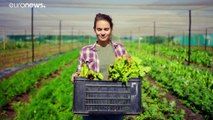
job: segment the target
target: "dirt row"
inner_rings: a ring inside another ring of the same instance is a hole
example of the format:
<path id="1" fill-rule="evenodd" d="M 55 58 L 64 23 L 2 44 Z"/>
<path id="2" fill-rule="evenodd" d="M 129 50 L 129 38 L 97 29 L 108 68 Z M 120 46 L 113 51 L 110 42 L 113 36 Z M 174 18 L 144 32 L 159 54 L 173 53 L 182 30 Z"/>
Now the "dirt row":
<path id="1" fill-rule="evenodd" d="M 178 101 L 177 97 L 170 92 L 165 92 L 165 90 L 155 82 L 155 80 L 149 76 L 146 76 L 146 77 L 150 82 L 152 85 L 156 85 L 159 89 L 159 91 L 163 93 L 163 92 L 167 93 L 165 94 L 165 98 L 169 101 L 175 101 L 176 103 L 176 105 L 179 112 L 182 108 L 185 112 L 185 116 L 183 117 L 187 120 L 204 120 L 204 117 L 202 115 L 198 114 L 195 113 L 179 100 Z"/>
<path id="2" fill-rule="evenodd" d="M 30 94 L 31 90 L 18 96 L 11 102 L 4 106 L 0 109 L 0 119 L 14 119 L 16 115 L 16 113 L 13 107 L 13 103 L 22 102 L 29 102 L 30 100 Z M 204 120 L 203 116 L 195 113 L 190 109 L 185 106 L 187 105 L 185 105 L 178 100 L 172 93 L 168 92 L 166 92 L 165 97 L 170 101 L 175 101 L 177 106 L 178 111 L 179 110 L 183 109 L 185 112 L 185 119 L 188 120 Z M 45 79 L 40 79 L 36 86 L 32 89 L 37 89 L 38 91 L 40 87 L 41 88 L 44 81 L 50 80 L 50 78 L 55 78 L 59 76 L 60 76 L 62 69 L 67 65 L 64 66 L 60 68 L 55 72 L 51 74 Z M 159 87 L 161 93 L 166 91 L 158 85 L 155 81 L 154 79 L 149 76 L 147 76 L 148 79 L 152 85 L 155 85 Z M 74 62 L 72 60 L 71 62 L 67 64 L 68 65 L 70 65 Z M 9 77 L 8 75 L 7 77 Z"/>
<path id="3" fill-rule="evenodd" d="M 53 73 L 48 76 L 47 78 L 43 79 L 39 79 L 37 84 L 36 84 L 34 88 L 28 91 L 27 92 L 17 96 L 12 102 L 10 102 L 4 106 L 0 109 L 0 119 L 6 119 L 13 120 L 16 116 L 16 112 L 13 107 L 13 105 L 14 103 L 23 102 L 27 103 L 30 102 L 30 95 L 31 91 L 40 91 L 38 90 L 42 87 L 43 83 L 49 80 L 52 80 L 49 78 L 55 78 L 61 75 L 61 71 L 63 70 L 65 66 L 71 65 L 75 59 L 78 59 L 76 58 L 67 64 L 63 66 Z M 10 74 L 11 77 L 14 74 Z M 9 77 L 8 75 L 7 78 Z"/>

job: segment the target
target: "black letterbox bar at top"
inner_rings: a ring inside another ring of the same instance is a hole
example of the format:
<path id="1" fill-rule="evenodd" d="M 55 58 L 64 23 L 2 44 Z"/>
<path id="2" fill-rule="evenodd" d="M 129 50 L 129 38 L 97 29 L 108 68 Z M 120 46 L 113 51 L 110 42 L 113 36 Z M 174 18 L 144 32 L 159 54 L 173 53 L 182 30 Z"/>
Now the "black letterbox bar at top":
<path id="1" fill-rule="evenodd" d="M 91 84 L 85 84 L 86 87 L 130 87 L 130 85 L 123 86 L 119 85 L 105 85 Z"/>

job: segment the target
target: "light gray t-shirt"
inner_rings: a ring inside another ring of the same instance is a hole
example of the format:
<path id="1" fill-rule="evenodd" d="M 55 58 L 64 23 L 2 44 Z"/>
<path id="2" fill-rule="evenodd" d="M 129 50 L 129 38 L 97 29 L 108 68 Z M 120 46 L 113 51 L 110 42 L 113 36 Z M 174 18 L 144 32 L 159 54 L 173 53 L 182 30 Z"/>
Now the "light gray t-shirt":
<path id="1" fill-rule="evenodd" d="M 112 65 L 114 62 L 115 56 L 114 49 L 112 45 L 113 44 L 108 44 L 107 46 L 103 47 L 98 45 L 96 46 L 97 52 L 97 53 L 99 60 L 100 64 L 99 62 L 100 73 L 104 76 L 104 80 L 107 80 L 108 78 L 108 69 L 111 63 Z"/>

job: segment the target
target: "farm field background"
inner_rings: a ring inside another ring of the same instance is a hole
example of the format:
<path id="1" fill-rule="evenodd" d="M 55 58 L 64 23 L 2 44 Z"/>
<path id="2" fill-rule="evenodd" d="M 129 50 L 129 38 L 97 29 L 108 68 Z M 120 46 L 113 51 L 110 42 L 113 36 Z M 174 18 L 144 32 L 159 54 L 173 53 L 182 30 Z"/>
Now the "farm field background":
<path id="1" fill-rule="evenodd" d="M 21 4 L 33 3 L 28 1 L 24 3 L 20 0 L 16 0 L 5 1 L 0 2 L 0 16 L 5 16 L 0 18 L 0 119 L 5 120 L 20 120 L 27 119 L 39 120 L 43 119 L 52 120 L 82 120 L 82 116 L 72 113 L 73 99 L 73 92 L 74 86 L 70 79 L 72 74 L 76 71 L 77 67 L 80 50 L 83 46 L 95 43 L 97 39 L 93 29 L 93 25 L 95 14 L 100 13 L 105 13 L 111 15 L 114 25 L 112 39 L 114 41 L 123 44 L 130 55 L 137 57 L 142 61 L 141 66 L 151 67 L 151 71 L 146 74 L 142 79 L 141 91 L 142 111 L 141 115 L 129 116 L 125 116 L 124 120 L 213 120 L 213 13 L 213 3 L 211 0 L 179 1 L 173 2 L 158 0 L 140 1 L 134 0 L 130 2 L 124 1 L 121 3 L 111 0 L 103 2 L 91 1 L 86 2 L 81 0 L 76 2 L 64 0 L 60 2 L 54 1 L 38 1 L 47 8 L 33 8 L 29 6 L 17 6 Z"/>
<path id="2" fill-rule="evenodd" d="M 160 55 L 160 51 L 154 55 L 149 49 L 154 46 L 147 44 L 141 44 L 142 49 L 138 52 L 137 43 L 132 43 L 126 42 L 122 44 L 126 46 L 128 53 L 132 56 L 137 56 L 142 60 L 143 65 L 151 67 L 151 71 L 142 81 L 142 105 L 143 113 L 140 115 L 131 117 L 127 116 L 125 119 L 169 119 L 185 119 L 190 118 L 191 113 L 176 104 L 178 104 L 176 100 L 180 101 L 186 107 L 192 111 L 195 117 L 206 119 L 210 119 L 213 108 L 212 109 L 213 93 L 213 75 L 210 69 L 204 67 L 199 63 L 195 63 L 189 66 L 186 65 L 184 60 L 174 58 L 168 55 Z M 67 51 L 60 55 L 38 65 L 19 71 L 7 78 L 5 78 L 0 81 L 1 95 L 1 99 L 0 103 L 1 107 L 1 118 L 22 119 L 81 119 L 81 117 L 73 114 L 72 111 L 73 83 L 69 80 L 73 72 L 74 73 L 77 67 L 77 59 L 81 48 L 79 47 Z M 168 92 L 175 96 L 175 100 L 170 100 L 165 96 Z M 158 45 L 159 49 L 161 47 L 165 49 L 162 45 Z M 177 57 L 180 53 L 173 53 Z M 154 80 L 155 84 L 150 80 L 150 79 Z M 197 57 L 198 60 L 201 57 Z M 203 52 L 202 50 L 198 51 Z M 13 113 L 9 112 L 13 111 Z"/>

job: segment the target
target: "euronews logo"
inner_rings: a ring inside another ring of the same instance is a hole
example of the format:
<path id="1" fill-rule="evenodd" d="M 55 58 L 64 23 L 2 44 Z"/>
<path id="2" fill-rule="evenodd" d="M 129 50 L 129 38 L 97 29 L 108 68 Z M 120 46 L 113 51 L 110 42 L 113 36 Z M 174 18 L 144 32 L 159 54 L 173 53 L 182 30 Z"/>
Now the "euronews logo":
<path id="1" fill-rule="evenodd" d="M 46 8 L 45 4 L 43 3 L 9 3 L 9 7 L 12 8 Z"/>

